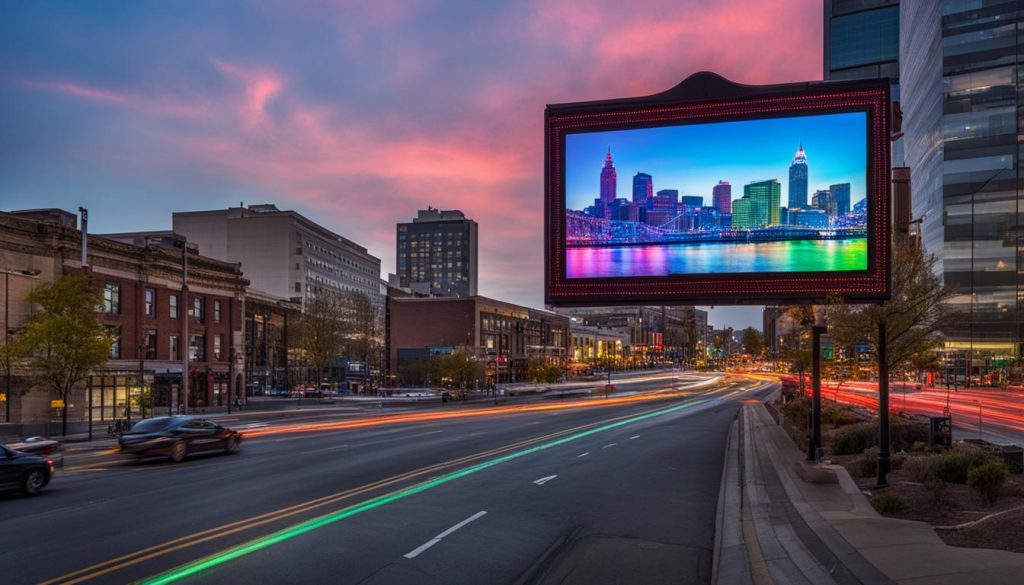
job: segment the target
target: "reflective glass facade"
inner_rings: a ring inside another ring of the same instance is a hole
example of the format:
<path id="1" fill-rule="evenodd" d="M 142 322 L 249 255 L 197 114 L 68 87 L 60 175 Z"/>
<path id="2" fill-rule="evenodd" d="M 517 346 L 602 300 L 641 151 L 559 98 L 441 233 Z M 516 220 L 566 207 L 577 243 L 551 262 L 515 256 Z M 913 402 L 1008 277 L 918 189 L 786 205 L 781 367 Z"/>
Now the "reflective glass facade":
<path id="1" fill-rule="evenodd" d="M 1024 121 L 1024 109 L 1020 108 L 1022 49 L 1018 45 L 1024 7 L 1018 1 L 946 0 L 939 2 L 904 2 L 901 17 L 906 25 L 901 38 L 901 69 L 906 157 L 912 173 L 913 217 L 923 219 L 921 226 L 922 241 L 928 251 L 937 255 L 944 279 L 959 286 L 954 302 L 967 316 L 958 326 L 946 332 L 948 365 L 958 375 L 978 376 L 980 382 L 995 382 L 1011 373 L 1020 354 L 1024 330 L 1021 317 L 1021 215 L 1018 129 Z"/>
<path id="2" fill-rule="evenodd" d="M 831 57 L 830 66 L 832 70 L 837 70 L 871 64 L 897 60 L 899 53 L 899 5 L 841 15 L 833 16 L 830 24 L 831 42 Z"/>

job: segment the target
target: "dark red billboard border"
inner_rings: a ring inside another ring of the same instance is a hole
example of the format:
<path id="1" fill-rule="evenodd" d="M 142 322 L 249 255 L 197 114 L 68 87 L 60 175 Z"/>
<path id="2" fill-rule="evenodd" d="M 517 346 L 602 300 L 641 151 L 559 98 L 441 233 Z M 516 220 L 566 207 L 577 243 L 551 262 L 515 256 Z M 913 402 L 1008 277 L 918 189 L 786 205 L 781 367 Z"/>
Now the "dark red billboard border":
<path id="1" fill-rule="evenodd" d="M 547 231 L 545 238 L 545 303 L 557 306 L 655 303 L 660 304 L 758 304 L 822 302 L 828 294 L 839 294 L 851 302 L 875 302 L 888 299 L 890 284 L 890 193 L 891 189 L 889 117 L 890 109 L 888 82 L 878 80 L 832 83 L 822 82 L 760 87 L 736 85 L 712 74 L 703 73 L 689 79 L 668 92 L 647 98 L 548 106 L 545 118 L 545 220 Z M 626 129 L 667 125 L 850 112 L 865 111 L 868 115 L 867 159 L 868 211 L 868 270 L 853 274 L 828 272 L 754 275 L 678 275 L 655 277 L 568 279 L 565 275 L 565 218 L 563 164 L 565 137 L 570 132 Z M 693 100 L 679 97 L 698 89 L 706 94 L 708 81 L 727 98 Z"/>

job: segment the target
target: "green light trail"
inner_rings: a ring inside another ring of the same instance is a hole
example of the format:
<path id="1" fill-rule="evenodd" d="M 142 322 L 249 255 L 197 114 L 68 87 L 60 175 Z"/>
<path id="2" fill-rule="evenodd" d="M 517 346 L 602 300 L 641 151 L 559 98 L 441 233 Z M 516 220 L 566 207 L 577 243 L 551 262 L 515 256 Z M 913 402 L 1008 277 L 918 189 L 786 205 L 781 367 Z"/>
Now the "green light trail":
<path id="1" fill-rule="evenodd" d="M 142 581 L 140 585 L 166 585 L 215 567 L 325 526 L 467 476 L 515 459 L 618 427 L 689 408 L 705 403 L 710 400 L 700 400 L 651 412 L 603 425 L 509 454 L 447 474 L 408 488 L 373 498 L 328 514 L 302 522 L 290 527 L 246 543 L 234 548 L 179 567 L 157 576 Z"/>

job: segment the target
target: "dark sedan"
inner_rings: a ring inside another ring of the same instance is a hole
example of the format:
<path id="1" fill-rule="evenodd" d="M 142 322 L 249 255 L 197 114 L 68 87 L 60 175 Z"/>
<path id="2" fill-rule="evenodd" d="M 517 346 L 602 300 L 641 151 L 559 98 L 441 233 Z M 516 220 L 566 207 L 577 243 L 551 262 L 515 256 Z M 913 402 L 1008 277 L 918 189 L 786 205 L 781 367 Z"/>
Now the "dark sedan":
<path id="1" fill-rule="evenodd" d="M 137 423 L 119 438 L 120 452 L 140 458 L 163 456 L 169 457 L 175 462 L 181 462 L 189 455 L 193 454 L 215 452 L 231 453 L 237 450 L 242 438 L 239 432 L 221 426 L 208 420 L 184 416 L 171 416 L 147 419 Z"/>
<path id="2" fill-rule="evenodd" d="M 4 491 L 17 490 L 28 496 L 35 495 L 48 484 L 54 472 L 54 466 L 52 461 L 44 457 L 23 453 L 0 445 L 0 490 Z"/>

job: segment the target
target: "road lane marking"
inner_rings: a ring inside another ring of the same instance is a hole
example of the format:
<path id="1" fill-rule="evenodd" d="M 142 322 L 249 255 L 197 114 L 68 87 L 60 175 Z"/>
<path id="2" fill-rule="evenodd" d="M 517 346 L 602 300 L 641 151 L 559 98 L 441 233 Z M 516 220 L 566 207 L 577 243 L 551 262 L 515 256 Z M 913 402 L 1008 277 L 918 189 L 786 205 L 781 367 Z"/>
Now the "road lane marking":
<path id="1" fill-rule="evenodd" d="M 577 456 L 577 458 L 580 458 L 588 456 L 590 452 L 585 452 Z"/>
<path id="2" fill-rule="evenodd" d="M 345 519 L 409 497 L 436 487 L 510 461 L 612 429 L 655 417 L 678 412 L 703 405 L 716 404 L 712 400 L 702 399 L 664 408 L 649 410 L 640 414 L 622 416 L 615 421 L 596 425 L 585 430 L 544 442 L 448 473 L 434 480 L 395 490 L 297 524 L 187 563 L 152 577 L 138 581 L 144 585 L 166 585 L 202 572 Z"/>
<path id="3" fill-rule="evenodd" d="M 412 551 L 404 555 L 405 558 L 412 559 L 416 557 L 439 542 L 444 538 L 486 514 L 486 511 L 481 511 L 473 515 L 452 526 Z"/>
<path id="4" fill-rule="evenodd" d="M 186 548 L 217 539 L 329 505 L 410 479 L 425 476 L 434 472 L 527 447 L 552 439 L 610 424 L 657 412 L 661 413 L 663 409 L 650 409 L 639 415 L 629 414 L 584 424 L 511 443 L 485 451 L 425 467 L 344 491 L 317 498 L 276 510 L 193 533 L 91 565 L 43 582 L 38 585 L 52 585 L 59 583 L 70 585 L 86 581 Z M 432 476 L 426 483 L 441 482 L 444 476 Z M 708 402 L 704 400 L 671 408 L 689 407 Z"/>
<path id="5" fill-rule="evenodd" d="M 541 486 L 550 481 L 558 477 L 557 475 L 552 475 L 550 476 L 543 477 L 534 481 L 533 483 L 539 486 Z"/>
<path id="6" fill-rule="evenodd" d="M 633 436 L 632 436 L 628 439 L 632 440 L 636 439 L 640 437 L 640 435 L 635 435 Z"/>
<path id="7" fill-rule="evenodd" d="M 611 443 L 602 447 L 602 449 L 606 449 L 617 445 L 617 443 Z"/>

